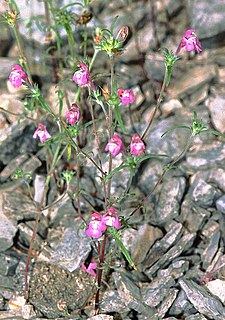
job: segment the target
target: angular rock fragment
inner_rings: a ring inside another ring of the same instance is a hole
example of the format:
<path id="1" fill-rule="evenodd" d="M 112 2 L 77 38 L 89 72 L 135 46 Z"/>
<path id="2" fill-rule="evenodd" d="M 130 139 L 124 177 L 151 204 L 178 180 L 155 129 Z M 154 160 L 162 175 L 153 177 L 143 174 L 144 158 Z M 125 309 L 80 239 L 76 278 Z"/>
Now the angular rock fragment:
<path id="1" fill-rule="evenodd" d="M 204 287 L 200 286 L 193 281 L 192 280 L 188 280 L 180 279 L 179 283 L 181 287 L 185 292 L 189 300 L 198 311 L 210 319 L 224 320 L 225 316 L 225 308 L 219 299 L 210 294 Z"/>

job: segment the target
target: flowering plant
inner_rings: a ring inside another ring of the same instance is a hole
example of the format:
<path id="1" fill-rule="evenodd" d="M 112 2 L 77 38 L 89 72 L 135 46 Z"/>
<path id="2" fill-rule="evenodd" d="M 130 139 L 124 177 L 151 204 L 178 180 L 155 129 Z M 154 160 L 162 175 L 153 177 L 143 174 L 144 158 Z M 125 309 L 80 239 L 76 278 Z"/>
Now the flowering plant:
<path id="1" fill-rule="evenodd" d="M 60 196 L 57 203 L 67 195 L 73 202 L 78 219 L 82 221 L 85 236 L 91 238 L 92 251 L 87 253 L 80 266 L 82 270 L 95 278 L 96 289 L 95 302 L 95 313 L 99 313 L 99 293 L 102 287 L 104 271 L 105 267 L 113 267 L 108 260 L 108 250 L 112 238 L 131 268 L 137 268 L 129 252 L 123 244 L 122 238 L 123 230 L 129 227 L 128 219 L 140 209 L 162 181 L 165 174 L 175 166 L 178 161 L 182 158 L 190 146 L 194 137 L 203 133 L 211 133 L 219 135 L 217 131 L 207 130 L 203 122 L 199 121 L 195 112 L 191 126 L 177 126 L 190 132 L 190 137 L 184 149 L 178 156 L 162 168 L 162 173 L 152 190 L 146 190 L 145 196 L 141 199 L 136 200 L 137 204 L 127 218 L 123 216 L 122 204 L 124 199 L 131 197 L 130 189 L 132 189 L 133 177 L 137 174 L 142 162 L 152 158 L 168 157 L 167 155 L 149 153 L 145 138 L 148 134 L 161 103 L 165 95 L 166 88 L 170 83 L 174 64 L 181 58 L 177 55 L 184 50 L 198 54 L 203 50 L 194 29 L 186 30 L 175 52 L 166 48 L 163 49 L 165 68 L 165 75 L 158 98 L 149 119 L 145 119 L 145 128 L 133 125 L 132 120 L 127 124 L 124 115 L 132 106 L 132 110 L 137 107 L 137 100 L 132 86 L 119 84 L 120 79 L 117 75 L 115 65 L 121 54 L 125 54 L 124 46 L 130 30 L 127 26 L 120 26 L 118 33 L 113 32 L 118 18 L 113 19 L 110 29 L 97 27 L 92 40 L 85 25 L 91 20 L 91 14 L 86 13 L 90 1 L 84 1 L 82 14 L 77 16 L 68 11 L 68 7 L 79 5 L 75 2 L 57 10 L 53 7 L 51 1 L 46 1 L 46 17 L 49 10 L 53 20 L 53 27 L 48 26 L 48 39 L 56 38 L 57 55 L 51 50 L 53 77 L 57 84 L 58 110 L 54 109 L 51 102 L 47 103 L 38 85 L 34 83 L 20 43 L 17 44 L 20 51 L 20 60 L 24 63 L 14 65 L 9 76 L 9 80 L 16 89 L 24 84 L 31 94 L 27 98 L 27 105 L 31 105 L 35 123 L 41 121 L 33 134 L 34 139 L 39 138 L 42 146 L 47 149 L 47 159 L 50 163 L 47 167 L 48 171 L 40 203 L 36 204 L 37 212 L 34 231 L 28 253 L 25 277 L 26 300 L 29 300 L 28 273 L 38 223 L 50 186 L 51 176 L 53 176 Z M 86 200 L 83 196 L 85 192 L 81 186 L 81 181 L 85 173 L 83 169 L 88 161 L 89 166 L 87 171 L 94 174 L 93 180 L 97 191 L 95 195 L 96 203 Z M 101 50 L 107 57 L 109 71 L 105 74 L 98 73 L 95 68 L 96 57 Z M 77 24 L 85 26 L 82 36 L 83 42 L 75 54 L 75 40 L 72 27 L 74 20 Z M 121 173 L 121 177 L 124 169 L 129 173 L 128 181 L 122 181 L 123 191 L 118 195 L 117 187 L 112 187 L 116 174 Z M 62 62 L 62 45 L 61 30 L 62 26 L 68 38 L 68 57 Z M 55 127 L 51 136 L 42 120 L 48 118 L 59 131 L 53 135 Z M 61 162 L 66 158 L 66 169 L 73 169 L 58 172 Z M 27 175 L 22 171 L 17 171 L 15 177 L 24 179 Z M 19 39 L 14 20 L 14 26 L 17 42 Z M 75 190 L 69 186 L 72 182 L 76 185 Z M 72 89 L 67 90 L 67 82 L 69 87 L 72 82 Z M 92 58 L 87 56 L 92 51 Z M 165 135 L 175 127 L 166 131 Z M 65 180 L 61 184 L 61 177 Z"/>

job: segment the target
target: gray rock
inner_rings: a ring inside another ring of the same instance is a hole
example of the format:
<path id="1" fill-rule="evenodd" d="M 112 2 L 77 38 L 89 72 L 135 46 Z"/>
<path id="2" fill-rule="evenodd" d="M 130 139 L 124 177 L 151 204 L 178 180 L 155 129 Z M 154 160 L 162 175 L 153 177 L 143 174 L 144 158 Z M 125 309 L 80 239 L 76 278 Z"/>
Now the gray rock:
<path id="1" fill-rule="evenodd" d="M 17 227 L 15 222 L 4 214 L 4 206 L 3 208 L 4 203 L 2 197 L 1 198 L 2 195 L 0 193 L 0 252 L 3 252 L 9 248 L 13 245 L 13 240 L 15 236 L 17 231 Z"/>
<path id="2" fill-rule="evenodd" d="M 224 215 L 225 213 L 225 195 L 221 197 L 216 201 L 216 206 L 217 210 L 221 211 Z"/>
<path id="3" fill-rule="evenodd" d="M 18 264 L 18 260 L 15 258 L 14 257 L 3 254 L 0 254 L 0 274 L 4 276 L 12 276 L 14 273 Z"/>
<path id="4" fill-rule="evenodd" d="M 166 278 L 160 277 L 156 278 L 150 283 L 146 284 L 141 287 L 141 292 L 143 297 L 143 301 L 149 306 L 153 308 L 154 307 L 158 306 L 165 298 L 168 294 L 169 290 L 169 288 L 175 284 L 175 281 L 172 276 L 167 276 Z"/>
<path id="5" fill-rule="evenodd" d="M 192 193 L 191 197 L 193 201 L 197 203 L 200 207 L 207 207 L 205 208 L 212 206 L 215 196 L 217 192 L 215 188 L 211 185 L 205 182 L 204 180 L 200 179 L 199 179 L 195 185 L 195 186 L 192 187 Z"/>
<path id="6" fill-rule="evenodd" d="M 85 231 L 80 229 L 76 226 L 73 228 L 69 228 L 65 229 L 64 233 L 63 238 L 59 243 L 58 247 L 51 253 L 51 263 L 56 264 L 65 268 L 71 272 L 79 268 L 83 262 L 84 263 L 88 255 L 91 250 L 90 244 L 91 240 L 88 236 L 87 238 Z"/>
<path id="7" fill-rule="evenodd" d="M 179 218 L 178 216 L 178 221 L 184 223 L 190 232 L 196 232 L 202 228 L 207 218 L 209 218 L 210 214 L 206 209 L 198 207 L 193 201 L 191 201 L 189 196 L 186 196 L 181 206 L 181 212 Z M 192 222 L 194 221 L 195 223 Z"/>
<path id="8" fill-rule="evenodd" d="M 203 170 L 215 167 L 217 164 L 218 166 L 225 161 L 225 144 L 220 142 L 221 141 L 215 141 L 209 145 L 205 144 L 204 146 L 201 144 L 195 144 L 195 148 L 190 152 L 190 151 L 187 153 L 185 167 L 189 169 L 196 170 L 196 171 Z"/>
<path id="9" fill-rule="evenodd" d="M 114 281 L 118 291 L 120 297 L 126 306 L 142 314 L 142 316 L 149 317 L 154 314 L 153 313 L 153 309 L 148 306 L 144 303 L 143 303 L 139 287 L 124 273 L 122 272 L 114 272 L 113 275 Z"/>
<path id="10" fill-rule="evenodd" d="M 196 1 L 194 0 L 188 0 L 188 13 L 190 20 L 190 24 L 192 28 L 197 30 L 198 37 L 201 39 L 213 37 L 218 35 L 221 33 L 225 32 L 224 19 L 223 13 L 225 9 L 225 4 L 223 0 L 216 0 L 218 1 L 209 0 L 207 3 L 203 0 Z"/>
<path id="11" fill-rule="evenodd" d="M 13 291 L 17 289 L 16 287 L 16 283 L 15 279 L 11 276 L 6 276 L 0 275 L 0 290 L 2 294 L 2 291 L 7 290 L 11 290 Z"/>
<path id="12" fill-rule="evenodd" d="M 204 287 L 200 286 L 193 281 L 191 280 L 184 280 L 184 279 L 179 281 L 179 283 L 181 287 L 185 292 L 189 300 L 198 311 L 210 319 L 214 319 L 223 320 L 225 316 L 225 308 L 222 304 L 221 301 L 209 293 Z"/>
<path id="13" fill-rule="evenodd" d="M 157 239 L 161 238 L 163 234 L 161 230 L 160 229 L 147 224 L 143 224 L 145 225 L 140 226 L 136 235 L 136 242 L 133 246 L 131 253 L 132 253 L 132 257 L 134 262 L 137 266 L 142 263 L 145 258 L 147 253 Z"/>
<path id="14" fill-rule="evenodd" d="M 207 320 L 207 318 L 206 318 L 202 315 L 198 313 L 194 315 L 191 315 L 185 318 L 185 320 Z"/>
<path id="15" fill-rule="evenodd" d="M 206 247 L 201 256 L 202 261 L 202 265 L 204 269 L 207 269 L 208 267 L 211 263 L 215 255 L 218 250 L 220 237 L 220 232 L 221 231 L 217 230 L 213 233 L 212 233 L 209 239 L 209 241 Z"/>
<path id="16" fill-rule="evenodd" d="M 210 111 L 212 122 L 213 125 L 215 129 L 222 133 L 224 133 L 225 131 L 224 125 L 225 119 L 224 107 L 225 103 L 225 98 L 222 96 L 218 96 L 214 97 L 211 97 L 208 102 L 208 104 L 207 104 Z"/>
<path id="17" fill-rule="evenodd" d="M 157 309 L 157 314 L 159 318 L 163 318 L 169 309 L 176 298 L 177 294 L 178 294 L 179 290 L 174 288 L 170 288 L 172 289 L 169 289 L 167 295 L 161 304 Z"/>
<path id="18" fill-rule="evenodd" d="M 192 67 L 194 68 L 189 68 L 181 77 L 175 80 L 173 86 L 168 90 L 169 92 L 169 98 L 172 99 L 176 99 L 183 98 L 188 94 L 192 94 L 207 83 L 209 83 L 215 78 L 217 74 L 215 65 L 206 65 L 201 67 L 197 66 Z"/>
<path id="19" fill-rule="evenodd" d="M 89 318 L 86 320 L 113 320 L 114 319 L 113 316 L 108 315 L 104 314 L 99 314 L 101 315 L 97 315 Z"/>
<path id="20" fill-rule="evenodd" d="M 26 153 L 31 153 L 37 151 L 37 144 L 32 138 L 35 129 L 34 125 L 29 125 L 29 120 L 22 120 L 19 125 L 15 123 L 7 128 L 0 130 L 0 160 L 6 165 L 10 161 L 15 158 L 19 155 Z"/>
<path id="21" fill-rule="evenodd" d="M 206 286 L 211 293 L 216 296 L 219 297 L 223 304 L 225 303 L 225 281 L 220 279 L 215 279 L 217 280 L 209 281 L 210 282 L 206 283 Z"/>
<path id="22" fill-rule="evenodd" d="M 156 263 L 147 270 L 145 272 L 148 277 L 152 277 L 157 270 L 164 265 L 168 265 L 172 260 L 181 255 L 181 253 L 190 248 L 191 247 L 196 236 L 196 234 L 188 233 L 181 238 L 177 244 L 176 244 L 163 255 Z"/>
<path id="23" fill-rule="evenodd" d="M 117 312 L 121 314 L 121 313 L 128 312 L 130 309 L 125 305 L 123 301 L 119 295 L 117 291 L 113 290 L 107 290 L 104 294 L 101 301 L 100 302 L 100 307 L 101 311 L 106 313 Z"/>
<path id="24" fill-rule="evenodd" d="M 174 222 L 174 223 L 170 225 L 170 229 L 167 233 L 162 239 L 157 241 L 150 250 L 145 259 L 143 263 L 145 267 L 145 268 L 149 268 L 151 266 L 162 257 L 162 256 L 172 245 L 172 244 L 180 238 L 182 234 L 183 229 L 182 224 L 181 224 Z"/>
<path id="25" fill-rule="evenodd" d="M 168 181 L 164 182 L 161 189 L 158 202 L 156 208 L 156 219 L 157 219 L 156 223 L 159 224 L 163 224 L 169 220 L 173 219 L 179 215 L 180 207 L 180 202 L 183 196 L 186 184 L 186 180 L 182 177 L 178 177 L 180 178 L 172 178 Z"/>
<path id="26" fill-rule="evenodd" d="M 176 315 L 180 315 L 181 313 L 188 314 L 192 313 L 193 309 L 194 309 L 192 305 L 187 298 L 187 297 L 184 291 L 182 290 L 181 289 L 177 296 L 171 308 L 169 313 L 176 316 Z"/>

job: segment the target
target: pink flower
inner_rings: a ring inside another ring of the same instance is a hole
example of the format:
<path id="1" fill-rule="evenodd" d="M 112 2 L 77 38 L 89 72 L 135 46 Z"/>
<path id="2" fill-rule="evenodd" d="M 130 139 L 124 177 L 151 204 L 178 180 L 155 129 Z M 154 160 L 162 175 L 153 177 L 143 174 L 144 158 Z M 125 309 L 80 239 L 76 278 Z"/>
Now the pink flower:
<path id="1" fill-rule="evenodd" d="M 133 91 L 130 89 L 125 90 L 119 89 L 117 92 L 118 95 L 121 100 L 122 104 L 123 105 L 130 104 L 134 102 L 135 98 Z"/>
<path id="2" fill-rule="evenodd" d="M 95 90 L 95 88 L 91 78 L 90 72 L 86 64 L 81 62 L 77 65 L 81 67 L 81 69 L 77 70 L 74 74 L 73 78 L 71 79 L 80 87 L 85 86 L 89 84 L 90 84 L 93 90 Z"/>
<path id="3" fill-rule="evenodd" d="M 108 226 L 112 226 L 116 228 L 117 229 L 119 229 L 121 226 L 118 216 L 114 208 L 109 208 L 107 212 L 103 215 L 103 219 L 104 223 Z"/>
<path id="4" fill-rule="evenodd" d="M 35 140 L 38 136 L 39 138 L 41 143 L 45 142 L 47 139 L 51 137 L 51 136 L 48 132 L 45 125 L 41 124 L 39 124 L 37 129 L 36 130 L 33 135 L 33 137 Z"/>
<path id="5" fill-rule="evenodd" d="M 118 155 L 120 152 L 124 152 L 125 150 L 123 143 L 119 135 L 118 134 L 114 134 L 112 138 L 110 139 L 105 148 L 105 151 L 108 151 L 114 156 Z"/>
<path id="6" fill-rule="evenodd" d="M 145 148 L 146 148 L 144 143 L 141 139 L 138 134 L 134 134 L 131 141 L 130 146 L 130 153 L 133 155 L 139 156 L 143 151 L 144 153 Z"/>
<path id="7" fill-rule="evenodd" d="M 202 51 L 201 44 L 196 35 L 194 29 L 190 29 L 185 32 L 177 49 L 175 53 L 175 55 L 178 55 L 181 49 L 185 47 L 186 52 L 187 51 L 190 51 L 195 50 L 196 53 L 200 53 Z"/>
<path id="8" fill-rule="evenodd" d="M 72 125 L 78 123 L 76 122 L 80 119 L 80 115 L 79 106 L 78 108 L 77 104 L 72 104 L 71 108 L 70 109 L 66 111 L 66 116 L 68 123 Z"/>
<path id="9" fill-rule="evenodd" d="M 107 227 L 103 220 L 101 215 L 98 213 L 93 213 L 91 219 L 91 220 L 89 223 L 88 229 L 86 230 L 86 234 L 91 237 L 94 238 L 99 238 L 101 237 L 103 232 L 107 229 Z"/>
<path id="10" fill-rule="evenodd" d="M 22 68 L 20 65 L 14 65 L 13 67 L 12 65 L 12 70 L 9 76 L 9 80 L 12 84 L 14 88 L 20 87 L 23 83 L 23 81 L 27 83 L 29 83 L 28 77 L 26 73 Z"/>
<path id="11" fill-rule="evenodd" d="M 97 268 L 97 263 L 90 263 L 88 267 L 88 268 L 83 264 L 85 263 L 82 263 L 81 268 L 85 271 L 91 275 L 96 276 L 96 272 L 93 270 Z"/>

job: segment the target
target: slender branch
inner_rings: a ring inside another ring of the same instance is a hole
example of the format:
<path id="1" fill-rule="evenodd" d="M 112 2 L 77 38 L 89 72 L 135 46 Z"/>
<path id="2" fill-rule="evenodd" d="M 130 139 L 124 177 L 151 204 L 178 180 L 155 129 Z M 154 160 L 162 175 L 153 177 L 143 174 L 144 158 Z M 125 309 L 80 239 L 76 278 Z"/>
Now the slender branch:
<path id="1" fill-rule="evenodd" d="M 38 207 L 37 215 L 36 216 L 35 223 L 33 231 L 29 248 L 28 252 L 26 265 L 25 268 L 25 293 L 26 301 L 30 300 L 29 299 L 29 292 L 28 277 L 29 269 L 32 253 L 33 247 L 35 240 L 37 232 L 38 224 L 42 210 L 42 209 L 46 195 L 50 181 L 51 175 L 57 162 L 57 158 L 60 150 L 61 144 L 60 142 L 59 144 L 54 155 L 51 166 L 50 171 L 47 176 L 44 189 L 42 195 L 40 203 Z"/>
<path id="2" fill-rule="evenodd" d="M 183 157 L 188 150 L 192 143 L 193 136 L 191 135 L 188 140 L 185 147 L 181 153 L 169 164 L 169 168 L 164 169 L 161 175 L 151 191 L 143 198 L 142 199 L 137 207 L 133 210 L 129 216 L 131 216 L 142 207 L 145 202 L 153 193 L 160 184 L 162 182 L 163 178 L 165 175 L 174 165 L 176 163 Z"/>
<path id="3" fill-rule="evenodd" d="M 161 102 L 163 98 L 163 94 L 165 90 L 166 86 L 167 72 L 167 68 L 165 71 L 163 82 L 158 99 L 154 110 L 151 116 L 148 124 L 141 137 L 141 139 L 144 139 L 150 128 L 152 124 L 154 118 L 159 108 Z"/>

